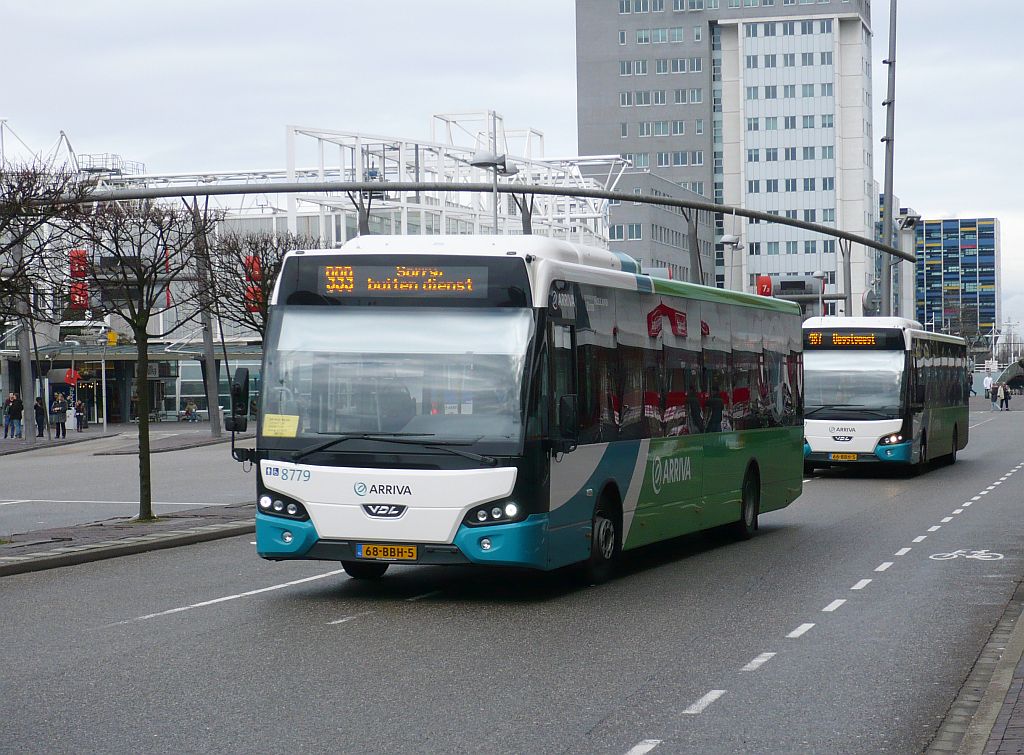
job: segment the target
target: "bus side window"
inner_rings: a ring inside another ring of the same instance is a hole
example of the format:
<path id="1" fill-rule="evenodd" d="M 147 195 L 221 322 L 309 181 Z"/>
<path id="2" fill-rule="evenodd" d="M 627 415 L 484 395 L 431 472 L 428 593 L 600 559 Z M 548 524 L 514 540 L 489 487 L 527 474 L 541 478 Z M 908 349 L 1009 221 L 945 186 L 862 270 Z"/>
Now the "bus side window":
<path id="1" fill-rule="evenodd" d="M 576 394 L 576 381 L 574 352 L 575 342 L 572 326 L 552 324 L 549 356 L 551 363 L 552 386 L 550 406 L 553 413 L 551 417 L 551 427 L 553 431 L 557 426 L 557 406 L 561 397 Z"/>

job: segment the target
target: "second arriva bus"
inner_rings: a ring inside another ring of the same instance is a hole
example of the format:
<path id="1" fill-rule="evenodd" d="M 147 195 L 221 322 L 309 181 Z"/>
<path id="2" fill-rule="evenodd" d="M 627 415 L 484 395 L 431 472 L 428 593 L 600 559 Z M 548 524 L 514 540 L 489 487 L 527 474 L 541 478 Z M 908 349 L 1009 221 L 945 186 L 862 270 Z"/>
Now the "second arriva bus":
<path id="1" fill-rule="evenodd" d="M 805 416 L 805 470 L 810 472 L 819 467 L 865 463 L 911 465 L 922 471 L 934 459 L 942 458 L 951 463 L 969 440 L 968 401 L 971 380 L 965 339 L 923 330 L 918 322 L 902 318 L 812 317 L 804 322 Z"/>
<path id="2" fill-rule="evenodd" d="M 477 564 L 553 569 L 579 562 L 592 580 L 604 578 L 621 551 L 715 526 L 731 525 L 742 538 L 754 534 L 760 514 L 787 506 L 802 492 L 802 393 L 799 307 L 788 302 L 644 276 L 633 259 L 607 251 L 534 236 L 363 236 L 336 250 L 294 251 L 286 255 L 273 297 L 265 336 L 256 449 L 235 449 L 235 458 L 257 463 L 256 551 L 267 560 L 318 559 L 338 561 L 353 578 L 379 578 L 391 564 Z M 244 428 L 247 376 L 241 369 L 233 391 L 233 429 Z"/>

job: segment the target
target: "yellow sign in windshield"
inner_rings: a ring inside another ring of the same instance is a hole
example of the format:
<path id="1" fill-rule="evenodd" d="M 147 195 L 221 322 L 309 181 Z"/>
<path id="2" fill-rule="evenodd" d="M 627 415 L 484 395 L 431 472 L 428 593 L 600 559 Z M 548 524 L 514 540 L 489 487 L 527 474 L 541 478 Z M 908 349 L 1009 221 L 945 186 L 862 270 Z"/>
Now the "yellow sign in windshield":
<path id="1" fill-rule="evenodd" d="M 262 419 L 261 426 L 263 437 L 271 437 L 294 438 L 297 434 L 299 419 L 298 415 L 265 414 Z"/>

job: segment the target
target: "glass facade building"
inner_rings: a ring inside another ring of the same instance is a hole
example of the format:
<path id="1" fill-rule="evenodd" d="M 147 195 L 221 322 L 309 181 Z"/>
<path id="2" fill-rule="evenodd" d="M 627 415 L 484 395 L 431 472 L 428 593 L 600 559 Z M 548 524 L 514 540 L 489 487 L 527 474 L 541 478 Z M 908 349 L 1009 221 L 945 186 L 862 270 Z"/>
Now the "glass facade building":
<path id="1" fill-rule="evenodd" d="M 967 337 L 988 335 L 1000 322 L 1001 313 L 999 264 L 1000 260 L 1000 232 L 998 219 L 991 218 L 925 220 L 916 228 L 916 318 L 929 329 L 947 331 Z"/>

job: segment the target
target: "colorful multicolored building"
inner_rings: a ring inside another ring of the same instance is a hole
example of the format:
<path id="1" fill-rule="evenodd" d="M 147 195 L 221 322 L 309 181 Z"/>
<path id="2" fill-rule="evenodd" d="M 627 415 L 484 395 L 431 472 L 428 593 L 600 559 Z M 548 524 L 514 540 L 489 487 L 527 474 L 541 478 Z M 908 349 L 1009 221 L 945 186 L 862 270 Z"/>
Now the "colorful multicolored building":
<path id="1" fill-rule="evenodd" d="M 916 228 L 916 318 L 930 329 L 951 332 L 968 337 L 989 335 L 1001 321 L 1000 226 L 997 218 L 924 219 Z"/>

